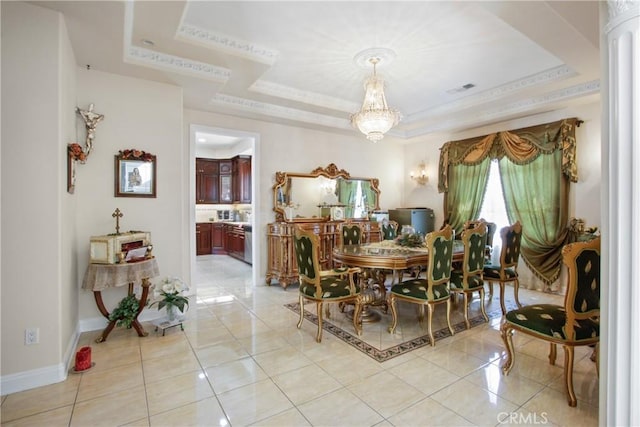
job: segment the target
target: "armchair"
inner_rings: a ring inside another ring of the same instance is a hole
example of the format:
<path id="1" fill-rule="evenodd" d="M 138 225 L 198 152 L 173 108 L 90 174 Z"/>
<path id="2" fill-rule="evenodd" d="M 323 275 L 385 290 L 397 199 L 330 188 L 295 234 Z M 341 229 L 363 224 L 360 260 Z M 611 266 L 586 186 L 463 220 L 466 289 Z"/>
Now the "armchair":
<path id="1" fill-rule="evenodd" d="M 596 374 L 598 360 L 600 304 L 600 237 L 593 240 L 566 245 L 562 251 L 563 263 L 568 267 L 568 284 L 564 305 L 538 304 L 523 307 L 508 312 L 501 326 L 501 335 L 507 350 L 507 358 L 502 367 L 504 375 L 509 374 L 515 362 L 515 354 L 512 337 L 514 330 L 550 343 L 549 363 L 555 364 L 557 343 L 563 346 L 565 356 L 564 377 L 569 406 L 576 407 L 577 401 L 573 386 L 574 346 L 595 345 Z"/>
<path id="2" fill-rule="evenodd" d="M 361 290 L 353 276 L 361 270 L 358 268 L 337 268 L 330 270 L 321 270 L 319 259 L 319 238 L 315 233 L 296 227 L 294 243 L 299 275 L 299 291 L 300 317 L 297 327 L 301 328 L 304 317 L 304 300 L 316 302 L 318 321 L 318 328 L 316 336 L 316 341 L 321 343 L 323 326 L 323 314 L 322 309 L 324 303 L 353 303 L 355 306 L 353 320 L 354 328 L 357 334 L 362 334 L 359 322 L 362 309 L 362 301 Z M 329 307 L 326 305 L 326 314 L 329 318 Z"/>
<path id="3" fill-rule="evenodd" d="M 426 304 L 428 311 L 428 332 L 432 346 L 435 346 L 435 340 L 432 331 L 432 325 L 433 309 L 435 305 L 446 303 L 446 316 L 448 327 L 453 336 L 454 332 L 450 322 L 450 310 L 451 306 L 449 284 L 451 272 L 453 249 L 453 231 L 448 224 L 441 230 L 428 233 L 426 237 L 426 244 L 430 253 L 425 279 L 417 278 L 404 281 L 391 287 L 389 295 L 389 303 L 392 313 L 392 323 L 389 329 L 390 334 L 395 331 L 398 320 L 396 304 L 397 300 L 420 305 L 419 321 L 423 321 L 423 308 Z"/>

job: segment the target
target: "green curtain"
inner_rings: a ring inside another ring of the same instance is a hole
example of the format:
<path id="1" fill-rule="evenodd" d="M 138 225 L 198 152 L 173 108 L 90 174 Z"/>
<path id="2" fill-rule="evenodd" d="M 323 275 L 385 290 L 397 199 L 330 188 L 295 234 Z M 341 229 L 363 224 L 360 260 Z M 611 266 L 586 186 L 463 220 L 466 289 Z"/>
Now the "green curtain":
<path id="1" fill-rule="evenodd" d="M 464 221 L 475 219 L 484 197 L 474 197 L 478 188 L 484 189 L 487 180 L 466 186 L 475 174 L 482 175 L 476 168 L 488 159 L 500 159 L 501 176 L 510 222 L 520 220 L 523 226 L 522 249 L 522 258 L 538 278 L 544 282 L 548 288 L 558 277 L 561 265 L 561 249 L 569 238 L 566 230 L 568 219 L 568 202 L 570 182 L 578 182 L 576 154 L 575 128 L 582 122 L 575 117 L 516 130 L 505 131 L 459 141 L 449 141 L 442 146 L 440 155 L 438 185 L 439 191 L 447 193 L 444 198 L 444 211 L 448 221 L 457 231 Z"/>
<path id="2" fill-rule="evenodd" d="M 561 166 L 562 154 L 559 150 L 552 153 L 540 155 L 531 162 L 521 165 L 514 163 L 505 156 L 499 162 L 500 174 L 509 221 L 513 223 L 518 220 L 522 223 L 523 229 L 521 248 L 523 259 L 536 276 L 548 285 L 559 277 L 561 266 L 561 253 L 560 249 L 567 238 L 568 230 L 566 225 L 568 220 L 568 196 L 569 180 L 563 175 Z"/>
<path id="3" fill-rule="evenodd" d="M 453 171 L 450 171 L 449 186 L 449 190 L 446 195 L 445 208 L 446 221 L 455 230 L 456 236 L 459 236 L 463 228 L 465 221 L 477 218 L 481 208 L 485 192 L 489 174 L 491 159 L 487 157 L 478 164 L 468 166 L 463 164 L 452 166 Z"/>
<path id="4" fill-rule="evenodd" d="M 353 218 L 357 181 L 352 181 L 340 180 L 338 185 L 339 185 L 338 193 L 339 195 L 339 202 L 345 206 L 345 218 Z"/>

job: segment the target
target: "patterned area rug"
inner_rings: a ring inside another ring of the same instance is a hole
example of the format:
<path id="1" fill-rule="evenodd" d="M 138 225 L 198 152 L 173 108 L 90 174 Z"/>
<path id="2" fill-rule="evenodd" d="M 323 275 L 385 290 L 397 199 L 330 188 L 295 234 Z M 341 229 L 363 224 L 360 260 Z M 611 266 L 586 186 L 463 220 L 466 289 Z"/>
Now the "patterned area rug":
<path id="1" fill-rule="evenodd" d="M 379 362 L 383 362 L 419 348 L 430 345 L 430 340 L 427 334 L 414 337 L 395 345 L 379 348 L 353 334 L 353 326 L 351 322 L 336 322 L 333 318 L 327 319 L 323 317 L 323 330 L 328 332 Z M 439 312 L 444 312 L 444 306 L 438 306 L 434 314 L 434 329 L 433 334 L 436 341 L 451 336 L 448 327 L 438 328 L 435 320 Z M 471 328 L 486 323 L 479 310 L 477 314 L 470 309 L 469 320 Z M 486 308 L 489 320 L 503 316 L 498 303 L 491 308 Z M 452 308 L 451 318 L 454 331 L 456 333 L 466 330 L 464 320 L 455 322 L 454 309 Z M 317 326 L 318 322 L 317 315 L 305 308 L 303 317 Z M 287 308 L 298 314 L 300 309 L 298 302 L 283 305 Z M 508 310 L 515 308 L 515 302 L 505 301 Z M 311 305 L 315 312 L 315 305 L 308 301 L 304 303 Z M 372 325 L 365 323 L 362 328 L 366 328 Z M 343 317 L 331 316 L 338 319 L 346 317 L 341 313 Z M 349 328 L 351 332 L 344 329 Z M 382 326 L 387 328 L 386 324 Z"/>

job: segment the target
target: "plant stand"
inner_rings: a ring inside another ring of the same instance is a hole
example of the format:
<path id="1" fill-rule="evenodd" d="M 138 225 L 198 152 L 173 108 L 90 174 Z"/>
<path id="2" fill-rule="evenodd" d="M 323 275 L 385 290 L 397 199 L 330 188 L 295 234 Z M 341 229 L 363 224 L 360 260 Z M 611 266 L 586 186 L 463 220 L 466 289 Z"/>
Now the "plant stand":
<path id="1" fill-rule="evenodd" d="M 162 336 L 166 336 L 165 335 L 166 330 L 176 326 L 180 326 L 181 331 L 184 331 L 183 322 L 185 317 L 178 316 L 172 321 L 168 319 L 169 318 L 165 316 L 151 322 L 155 327 L 155 331 L 162 330 Z"/>

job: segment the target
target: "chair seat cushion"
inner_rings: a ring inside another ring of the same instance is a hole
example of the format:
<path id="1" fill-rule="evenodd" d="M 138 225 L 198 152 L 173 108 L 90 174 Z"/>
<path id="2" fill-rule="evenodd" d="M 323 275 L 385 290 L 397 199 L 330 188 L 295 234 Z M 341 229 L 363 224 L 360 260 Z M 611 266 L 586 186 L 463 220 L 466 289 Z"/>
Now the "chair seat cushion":
<path id="1" fill-rule="evenodd" d="M 424 279 L 412 279 L 401 282 L 403 283 L 392 286 L 390 292 L 403 297 L 411 298 L 422 301 L 428 301 L 427 292 L 427 281 Z M 433 301 L 440 301 L 448 298 L 450 294 L 447 282 L 442 284 L 436 285 L 433 288 L 434 297 Z"/>
<path id="2" fill-rule="evenodd" d="M 314 298 L 333 299 L 346 297 L 353 294 L 354 296 L 360 293 L 360 288 L 356 283 L 355 288 L 355 293 L 351 294 L 349 280 L 340 276 L 329 276 L 321 279 L 322 295 L 316 295 L 316 287 L 312 284 L 306 283 L 300 284 L 300 292 L 304 295 Z"/>
<path id="3" fill-rule="evenodd" d="M 500 269 L 501 271 L 500 265 L 488 264 L 484 266 L 484 277 L 488 279 L 501 279 L 500 273 Z M 512 280 L 517 278 L 518 276 L 517 272 L 512 268 L 508 268 L 504 270 L 507 280 Z"/>
<path id="4" fill-rule="evenodd" d="M 453 289 L 464 289 L 463 282 L 463 272 L 454 270 L 451 274 L 450 282 Z M 480 275 L 474 275 L 469 277 L 468 290 L 474 290 L 483 287 L 483 281 Z"/>
<path id="5" fill-rule="evenodd" d="M 506 317 L 506 322 L 513 324 L 528 330 L 534 335 L 552 337 L 558 339 L 567 340 L 564 328 L 566 321 L 566 314 L 563 306 L 547 304 L 535 304 L 507 312 Z M 581 319 L 576 321 L 574 328 L 576 335 L 575 341 L 590 340 L 599 336 L 599 321 L 591 319 Z"/>

